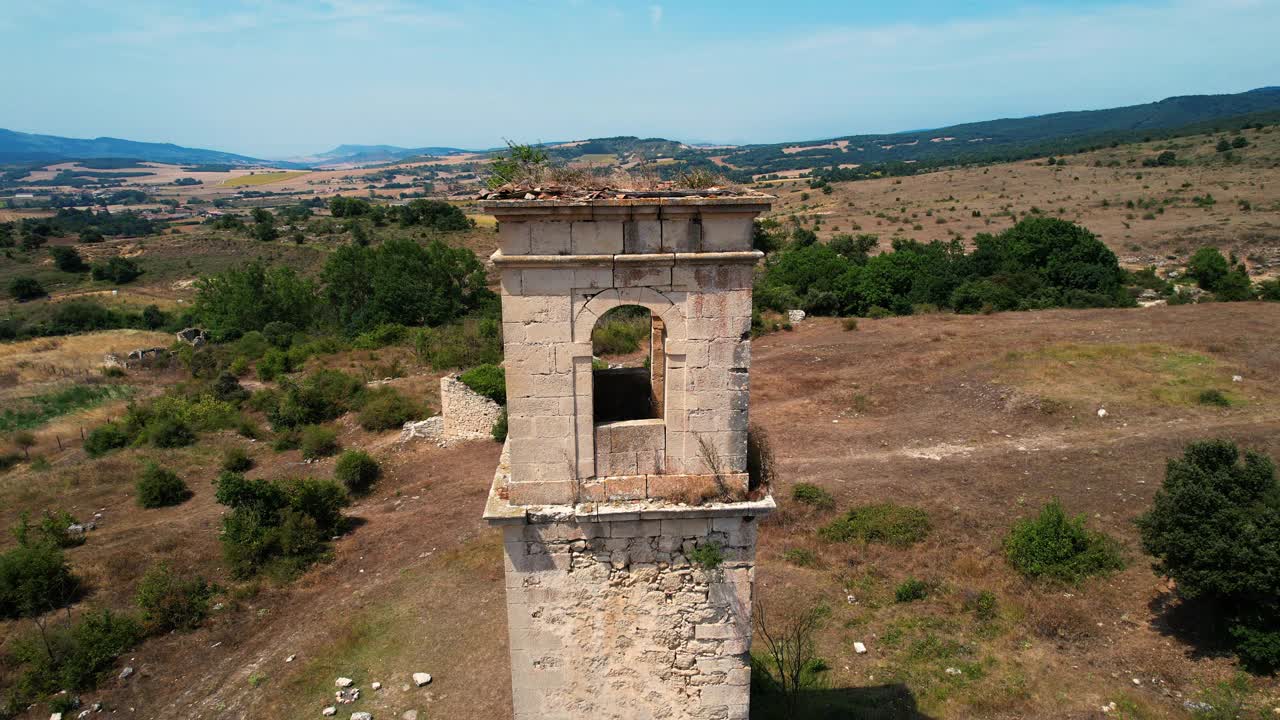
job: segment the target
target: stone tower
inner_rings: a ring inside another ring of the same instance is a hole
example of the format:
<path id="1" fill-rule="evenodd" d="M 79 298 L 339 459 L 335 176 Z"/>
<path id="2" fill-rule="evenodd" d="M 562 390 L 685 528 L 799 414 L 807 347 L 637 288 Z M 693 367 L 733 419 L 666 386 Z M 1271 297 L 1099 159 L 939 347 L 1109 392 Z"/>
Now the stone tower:
<path id="1" fill-rule="evenodd" d="M 752 272 L 761 254 L 752 249 L 753 218 L 770 207 L 764 194 L 636 193 L 607 199 L 493 200 L 483 206 L 499 220 L 500 249 L 492 259 L 501 276 L 509 434 L 484 517 L 503 529 L 514 707 L 516 720 L 643 718 L 726 720 L 748 717 L 751 610 L 757 519 L 775 507 L 766 490 L 748 487 L 748 389 Z M 652 336 L 647 368 L 593 368 L 592 330 L 607 311 L 627 304 L 649 310 Z"/>

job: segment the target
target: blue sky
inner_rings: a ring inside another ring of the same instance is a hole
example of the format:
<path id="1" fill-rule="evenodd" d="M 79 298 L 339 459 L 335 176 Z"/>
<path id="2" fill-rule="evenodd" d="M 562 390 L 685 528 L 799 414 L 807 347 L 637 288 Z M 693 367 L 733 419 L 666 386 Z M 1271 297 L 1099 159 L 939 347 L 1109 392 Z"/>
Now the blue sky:
<path id="1" fill-rule="evenodd" d="M 986 119 L 1149 102 L 1177 94 L 1234 92 L 1280 83 L 1280 0 L 1050 1 L 979 0 L 970 2 L 765 0 L 606 2 L 587 0 L 446 3 L 417 0 L 0 0 L 0 65 L 6 69 L 0 128 L 78 137 L 116 136 L 275 157 L 323 151 L 341 143 L 491 147 L 507 138 L 523 142 L 627 134 L 706 142 L 772 142 L 929 127 Z"/>

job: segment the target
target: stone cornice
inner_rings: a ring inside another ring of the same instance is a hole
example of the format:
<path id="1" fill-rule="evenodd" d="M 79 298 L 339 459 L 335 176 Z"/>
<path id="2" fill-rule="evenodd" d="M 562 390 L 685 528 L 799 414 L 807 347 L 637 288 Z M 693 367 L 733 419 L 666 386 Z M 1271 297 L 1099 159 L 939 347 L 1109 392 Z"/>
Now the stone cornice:
<path id="1" fill-rule="evenodd" d="M 736 264 L 755 265 L 764 255 L 760 250 L 689 253 L 657 253 L 602 255 L 504 255 L 499 249 L 489 257 L 495 266 L 501 268 L 560 268 L 580 266 L 603 266 L 617 263 L 629 265 L 658 266 L 663 267 L 704 264 L 729 265 Z"/>

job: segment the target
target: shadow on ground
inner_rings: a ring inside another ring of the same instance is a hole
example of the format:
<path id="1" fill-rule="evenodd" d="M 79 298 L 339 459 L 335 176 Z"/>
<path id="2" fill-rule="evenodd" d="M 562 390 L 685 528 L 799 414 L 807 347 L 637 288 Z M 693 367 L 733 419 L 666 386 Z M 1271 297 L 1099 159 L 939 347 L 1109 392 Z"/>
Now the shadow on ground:
<path id="1" fill-rule="evenodd" d="M 802 691 L 794 714 L 783 697 L 770 693 L 753 692 L 751 720 L 932 720 L 919 710 L 914 696 L 904 684 L 890 684 L 876 686 L 832 689 L 813 689 Z"/>
<path id="2" fill-rule="evenodd" d="M 1148 605 L 1152 612 L 1151 627 L 1160 634 L 1174 639 L 1186 646 L 1187 657 L 1195 659 L 1233 656 L 1232 639 L 1218 619 L 1221 614 L 1208 600 L 1182 597 L 1175 591 L 1160 593 L 1151 599 Z"/>

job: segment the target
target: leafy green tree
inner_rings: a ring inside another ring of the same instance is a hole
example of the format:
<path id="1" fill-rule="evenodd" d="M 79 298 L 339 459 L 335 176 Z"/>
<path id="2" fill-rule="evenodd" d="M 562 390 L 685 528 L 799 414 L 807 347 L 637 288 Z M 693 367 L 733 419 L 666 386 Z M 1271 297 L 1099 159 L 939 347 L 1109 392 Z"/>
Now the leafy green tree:
<path id="1" fill-rule="evenodd" d="M 1218 284 L 1231 270 L 1228 260 L 1215 247 L 1201 247 L 1188 262 L 1187 267 L 1188 274 L 1197 280 L 1198 285 L 1203 289 L 1214 290 Z"/>
<path id="2" fill-rule="evenodd" d="M 1156 558 L 1155 571 L 1174 579 L 1181 595 L 1205 600 L 1236 643 L 1236 652 L 1247 667 L 1265 672 L 1280 668 L 1280 537 L 1280 486 L 1272 459 L 1259 453 L 1246 450 L 1242 460 L 1238 446 L 1223 439 L 1189 444 L 1182 457 L 1168 460 L 1164 482 L 1154 499 L 1151 510 L 1137 520 L 1144 550 Z"/>
<path id="3" fill-rule="evenodd" d="M 335 196 L 329 200 L 329 208 L 331 213 L 334 217 L 343 218 L 357 217 L 369 214 L 372 208 L 369 202 L 363 199 L 341 196 Z"/>
<path id="4" fill-rule="evenodd" d="M 404 226 L 422 226 L 441 231 L 453 231 L 470 229 L 472 223 L 461 210 L 448 202 L 437 200 L 416 199 L 396 209 L 400 224 Z"/>
<path id="5" fill-rule="evenodd" d="M 88 268 L 80 254 L 73 247 L 67 246 L 55 246 L 48 249 L 56 267 L 63 272 L 77 273 L 82 272 Z"/>
<path id="6" fill-rule="evenodd" d="M 20 302 L 31 300 L 43 297 L 47 294 L 42 285 L 34 278 L 27 276 L 20 276 L 13 279 L 10 283 L 9 288 L 9 292 L 12 297 Z"/>
<path id="7" fill-rule="evenodd" d="M 1241 149 L 1246 147 L 1249 145 L 1249 141 L 1245 137 L 1241 136 L 1236 136 L 1231 143 L 1231 147 L 1235 149 Z"/>
<path id="8" fill-rule="evenodd" d="M 252 330 L 260 330 L 271 321 L 287 322 L 301 328 L 309 327 L 315 314 L 317 290 L 311 282 L 298 276 L 292 268 L 284 267 L 268 268 L 259 261 L 254 261 L 243 266 L 201 278 L 196 283 L 196 295 L 193 313 L 217 340 L 234 338 Z"/>
<path id="9" fill-rule="evenodd" d="M 487 289 L 483 267 L 471 251 L 464 248 L 452 248 L 437 240 L 425 246 L 408 239 L 392 239 L 375 248 L 352 245 L 340 248 L 331 255 L 321 275 L 326 303 L 341 328 L 351 336 L 389 322 L 409 326 L 437 326 L 451 321 L 491 300 L 492 292 Z"/>
<path id="10" fill-rule="evenodd" d="M 110 281 L 116 284 L 125 284 L 137 278 L 142 272 L 134 260 L 118 256 L 110 258 L 106 263 L 95 263 L 91 269 L 91 275 L 94 280 Z"/>
<path id="11" fill-rule="evenodd" d="M 1227 152 L 1231 149 L 1231 145 L 1226 139 L 1222 139 L 1217 143 L 1216 148 L 1216 152 L 1221 153 Z"/>

